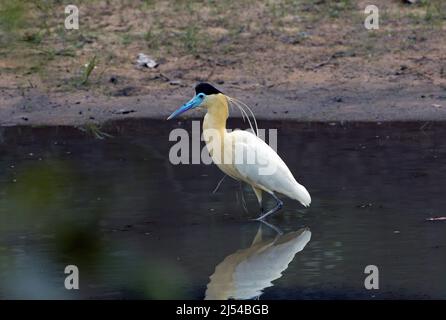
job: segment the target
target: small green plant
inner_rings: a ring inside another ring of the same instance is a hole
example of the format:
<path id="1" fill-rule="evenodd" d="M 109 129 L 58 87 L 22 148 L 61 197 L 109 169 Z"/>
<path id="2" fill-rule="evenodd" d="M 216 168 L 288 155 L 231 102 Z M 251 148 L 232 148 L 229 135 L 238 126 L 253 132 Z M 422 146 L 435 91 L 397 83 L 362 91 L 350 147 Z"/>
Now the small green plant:
<path id="1" fill-rule="evenodd" d="M 427 22 L 431 24 L 436 24 L 434 23 L 441 24 L 446 18 L 446 5 L 444 1 L 442 0 L 420 0 L 417 5 L 419 7 L 425 8 L 425 12 L 423 17 L 425 22 Z"/>
<path id="2" fill-rule="evenodd" d="M 330 3 L 330 9 L 329 14 L 332 18 L 336 18 L 340 16 L 342 12 L 346 11 L 347 10 L 352 9 L 352 5 L 351 0 L 342 0 L 340 1 L 336 1 L 332 3 Z"/>
<path id="3" fill-rule="evenodd" d="M 80 131 L 84 132 L 88 135 L 92 136 L 97 139 L 103 140 L 107 138 L 113 138 L 113 136 L 107 133 L 103 132 L 98 124 L 92 123 L 87 123 L 85 124 L 77 127 Z"/>
<path id="4" fill-rule="evenodd" d="M 22 40 L 28 43 L 33 44 L 40 44 L 42 41 L 44 36 L 44 32 L 25 32 L 22 38 Z"/>
<path id="5" fill-rule="evenodd" d="M 197 54 L 198 50 L 198 44 L 199 34 L 198 29 L 194 26 L 188 26 L 182 36 L 182 40 L 184 47 L 188 53 L 193 54 Z"/>
<path id="6" fill-rule="evenodd" d="M 64 48 L 57 51 L 56 51 L 55 55 L 60 56 L 71 57 L 75 57 L 76 55 L 76 51 L 72 48 Z"/>
<path id="7" fill-rule="evenodd" d="M 142 0 L 142 4 L 143 8 L 145 7 L 151 9 L 155 6 L 156 2 L 155 0 Z"/>
<path id="8" fill-rule="evenodd" d="M 97 65 L 97 57 L 95 54 L 86 65 L 83 73 L 81 81 L 81 85 L 83 85 L 87 84 L 91 74 L 96 67 Z"/>
<path id="9" fill-rule="evenodd" d="M 426 9 L 425 20 L 432 23 L 436 22 L 440 23 L 442 20 L 446 19 L 446 14 L 444 11 L 446 8 L 443 4 L 436 2 L 432 2 L 428 4 Z"/>
<path id="10" fill-rule="evenodd" d="M 125 47 L 126 46 L 132 43 L 133 42 L 133 38 L 131 34 L 125 33 L 122 37 L 122 43 Z"/>
<path id="11" fill-rule="evenodd" d="M 144 35 L 144 39 L 147 43 L 147 46 L 152 49 L 156 50 L 159 48 L 160 44 L 160 40 L 159 35 L 152 30 L 152 28 L 151 27 Z"/>
<path id="12" fill-rule="evenodd" d="M 0 1 L 0 30 L 3 30 L 7 32 L 10 32 L 22 27 L 23 27 L 26 19 L 25 18 L 26 10 L 23 1 L 5 0 Z"/>

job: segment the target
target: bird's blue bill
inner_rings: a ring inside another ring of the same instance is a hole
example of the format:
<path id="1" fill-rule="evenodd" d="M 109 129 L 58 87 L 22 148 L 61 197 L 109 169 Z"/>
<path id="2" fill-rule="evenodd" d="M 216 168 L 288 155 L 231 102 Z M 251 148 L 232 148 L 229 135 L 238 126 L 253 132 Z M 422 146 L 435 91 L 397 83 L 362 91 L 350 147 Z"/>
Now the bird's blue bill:
<path id="1" fill-rule="evenodd" d="M 196 95 L 196 96 L 182 106 L 171 114 L 167 119 L 168 120 L 172 119 L 187 111 L 195 108 L 199 106 L 203 100 L 203 96 L 199 95 Z"/>

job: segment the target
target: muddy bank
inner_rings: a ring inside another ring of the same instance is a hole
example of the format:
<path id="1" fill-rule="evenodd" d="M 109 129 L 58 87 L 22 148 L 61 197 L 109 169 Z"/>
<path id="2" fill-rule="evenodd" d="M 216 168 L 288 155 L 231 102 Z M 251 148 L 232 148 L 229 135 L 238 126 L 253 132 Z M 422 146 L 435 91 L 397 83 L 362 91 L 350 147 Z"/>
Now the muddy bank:
<path id="1" fill-rule="evenodd" d="M 317 122 L 348 121 L 431 121 L 446 120 L 446 92 L 443 88 L 424 85 L 411 87 L 396 85 L 390 85 L 385 88 L 364 85 L 353 88 L 338 86 L 327 88 L 320 87 L 302 88 L 291 90 L 280 90 L 273 88 L 259 88 L 248 90 L 219 86 L 226 94 L 241 99 L 252 107 L 258 119 L 269 120 L 287 120 Z M 90 92 L 56 95 L 50 95 L 30 87 L 20 93 L 10 91 L 9 96 L 4 94 L 0 110 L 0 126 L 27 125 L 81 125 L 87 123 L 103 123 L 107 121 L 131 118 L 147 118 L 164 120 L 173 111 L 193 95 L 192 88 L 179 88 L 171 90 L 159 91 L 152 95 L 109 97 L 98 96 Z M 184 117 L 202 117 L 203 111 L 194 111 Z M 240 117 L 238 110 L 231 110 L 231 117 Z"/>

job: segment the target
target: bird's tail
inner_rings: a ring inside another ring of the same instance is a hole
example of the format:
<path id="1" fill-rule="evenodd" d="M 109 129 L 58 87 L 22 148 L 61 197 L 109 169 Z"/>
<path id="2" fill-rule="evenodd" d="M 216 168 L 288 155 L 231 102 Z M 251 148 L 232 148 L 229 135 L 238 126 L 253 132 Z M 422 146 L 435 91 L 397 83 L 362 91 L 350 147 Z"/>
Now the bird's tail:
<path id="1" fill-rule="evenodd" d="M 287 195 L 287 196 L 300 202 L 303 206 L 308 207 L 310 206 L 311 202 L 311 197 L 309 193 L 306 188 L 302 185 L 296 182 L 294 186 L 294 190 L 288 194 Z"/>

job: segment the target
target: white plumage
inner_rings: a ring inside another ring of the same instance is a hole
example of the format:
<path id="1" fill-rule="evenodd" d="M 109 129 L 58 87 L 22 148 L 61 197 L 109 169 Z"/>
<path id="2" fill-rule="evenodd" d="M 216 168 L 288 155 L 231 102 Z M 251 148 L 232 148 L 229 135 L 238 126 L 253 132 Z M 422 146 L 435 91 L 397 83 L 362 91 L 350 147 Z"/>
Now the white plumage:
<path id="1" fill-rule="evenodd" d="M 289 169 L 277 153 L 266 143 L 261 139 L 249 131 L 237 130 L 227 134 L 234 143 L 234 166 L 238 174 L 238 179 L 266 192 L 270 193 L 278 192 L 298 201 L 307 208 L 311 203 L 311 197 L 305 187 L 298 183 Z M 249 162 L 248 155 L 253 155 L 254 163 Z M 235 160 L 241 158 L 245 160 L 240 163 Z M 243 155 L 238 154 L 243 151 Z"/>

